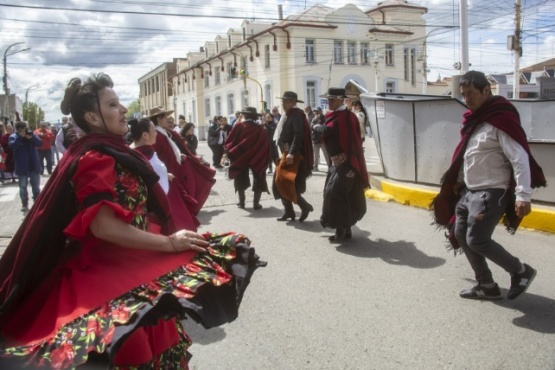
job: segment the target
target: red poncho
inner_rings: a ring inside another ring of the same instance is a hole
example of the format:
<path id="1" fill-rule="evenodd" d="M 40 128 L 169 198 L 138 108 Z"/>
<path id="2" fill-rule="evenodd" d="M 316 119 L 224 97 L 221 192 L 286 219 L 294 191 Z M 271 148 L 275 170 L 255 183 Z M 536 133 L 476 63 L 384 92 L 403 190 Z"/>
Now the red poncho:
<path id="1" fill-rule="evenodd" d="M 546 186 L 546 180 L 543 171 L 531 154 L 524 130 L 522 128 L 518 111 L 508 100 L 500 96 L 494 96 L 486 101 L 480 108 L 473 112 L 469 110 L 464 113 L 463 126 L 461 130 L 461 139 L 454 152 L 450 167 L 443 176 L 440 192 L 432 203 L 435 223 L 449 229 L 448 237 L 451 244 L 456 250 L 460 247 L 453 234 L 453 229 L 455 221 L 455 207 L 461 197 L 454 191 L 459 171 L 464 161 L 464 155 L 469 140 L 478 125 L 482 123 L 487 123 L 506 133 L 524 148 L 528 154 L 531 174 L 531 187 L 534 188 Z M 503 222 L 509 232 L 514 233 L 522 220 L 516 215 L 514 190 L 516 185 L 513 177 L 509 189 L 510 198 L 503 218 Z"/>

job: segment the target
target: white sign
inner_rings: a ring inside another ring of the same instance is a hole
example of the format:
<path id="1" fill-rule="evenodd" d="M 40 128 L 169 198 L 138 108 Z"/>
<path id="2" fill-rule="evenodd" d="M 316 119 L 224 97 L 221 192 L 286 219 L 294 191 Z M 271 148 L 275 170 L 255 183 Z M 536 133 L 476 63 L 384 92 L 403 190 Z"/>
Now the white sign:
<path id="1" fill-rule="evenodd" d="M 385 119 L 386 114 L 385 111 L 385 101 L 376 100 L 376 112 L 377 118 L 381 119 Z"/>

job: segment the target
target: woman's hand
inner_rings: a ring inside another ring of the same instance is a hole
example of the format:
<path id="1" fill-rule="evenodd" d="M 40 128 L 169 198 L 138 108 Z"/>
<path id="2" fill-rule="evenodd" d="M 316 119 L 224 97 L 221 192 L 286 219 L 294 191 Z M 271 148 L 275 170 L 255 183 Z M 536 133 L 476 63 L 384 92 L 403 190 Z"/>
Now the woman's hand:
<path id="1" fill-rule="evenodd" d="M 206 252 L 206 248 L 210 244 L 198 233 L 186 230 L 181 230 L 167 237 L 170 244 L 170 249 L 174 252 L 179 252 L 187 250 L 192 250 L 200 252 Z"/>
<path id="2" fill-rule="evenodd" d="M 168 173 L 168 180 L 171 182 L 175 177 L 172 173 Z"/>

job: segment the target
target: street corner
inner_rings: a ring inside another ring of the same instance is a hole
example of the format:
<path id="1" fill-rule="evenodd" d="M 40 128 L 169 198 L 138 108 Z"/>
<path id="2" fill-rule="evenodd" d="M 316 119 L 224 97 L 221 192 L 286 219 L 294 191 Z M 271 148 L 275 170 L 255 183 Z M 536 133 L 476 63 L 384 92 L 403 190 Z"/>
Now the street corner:
<path id="1" fill-rule="evenodd" d="M 535 207 L 533 206 L 530 214 L 524 217 L 520 225 L 523 228 L 552 233 L 555 233 L 555 211 L 547 209 Z"/>
<path id="2" fill-rule="evenodd" d="M 394 201 L 400 204 L 405 205 L 426 209 L 430 209 L 431 204 L 438 192 L 421 188 L 405 186 L 382 180 L 381 185 L 382 191 L 392 197 Z"/>

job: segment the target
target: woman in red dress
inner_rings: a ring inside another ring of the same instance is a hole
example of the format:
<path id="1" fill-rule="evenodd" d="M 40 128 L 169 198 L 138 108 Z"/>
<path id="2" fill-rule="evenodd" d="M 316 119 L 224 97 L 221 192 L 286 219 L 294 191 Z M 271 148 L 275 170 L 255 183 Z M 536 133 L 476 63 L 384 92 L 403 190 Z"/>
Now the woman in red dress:
<path id="1" fill-rule="evenodd" d="M 187 369 L 189 339 L 180 322 L 187 314 L 208 328 L 219 325 L 237 318 L 238 304 L 254 270 L 262 264 L 250 247 L 248 239 L 238 234 L 201 234 L 176 227 L 171 218 L 167 199 L 158 182 L 158 177 L 144 156 L 125 145 L 123 135 L 127 132 L 126 109 L 120 102 L 107 75 L 99 74 L 84 81 L 71 79 L 61 106 L 63 114 L 70 114 L 86 135 L 73 143 L 66 153 L 0 260 L 0 368 L 44 368 L 67 369 L 86 364 L 93 356 L 117 369 Z"/>
<path id="2" fill-rule="evenodd" d="M 186 218 L 188 213 L 198 227 L 199 223 L 196 217 L 207 199 L 215 182 L 215 171 L 206 165 L 196 156 L 192 154 L 179 134 L 173 130 L 173 125 L 169 122 L 168 117 L 173 111 L 167 111 L 160 107 L 151 109 L 149 118 L 156 126 L 157 133 L 156 142 L 153 147 L 161 161 L 165 164 L 169 172 L 175 176 L 170 185 L 168 196 L 172 210 L 172 214 L 179 215 L 174 217 L 176 222 Z M 182 204 L 186 205 L 186 210 L 183 209 Z"/>

